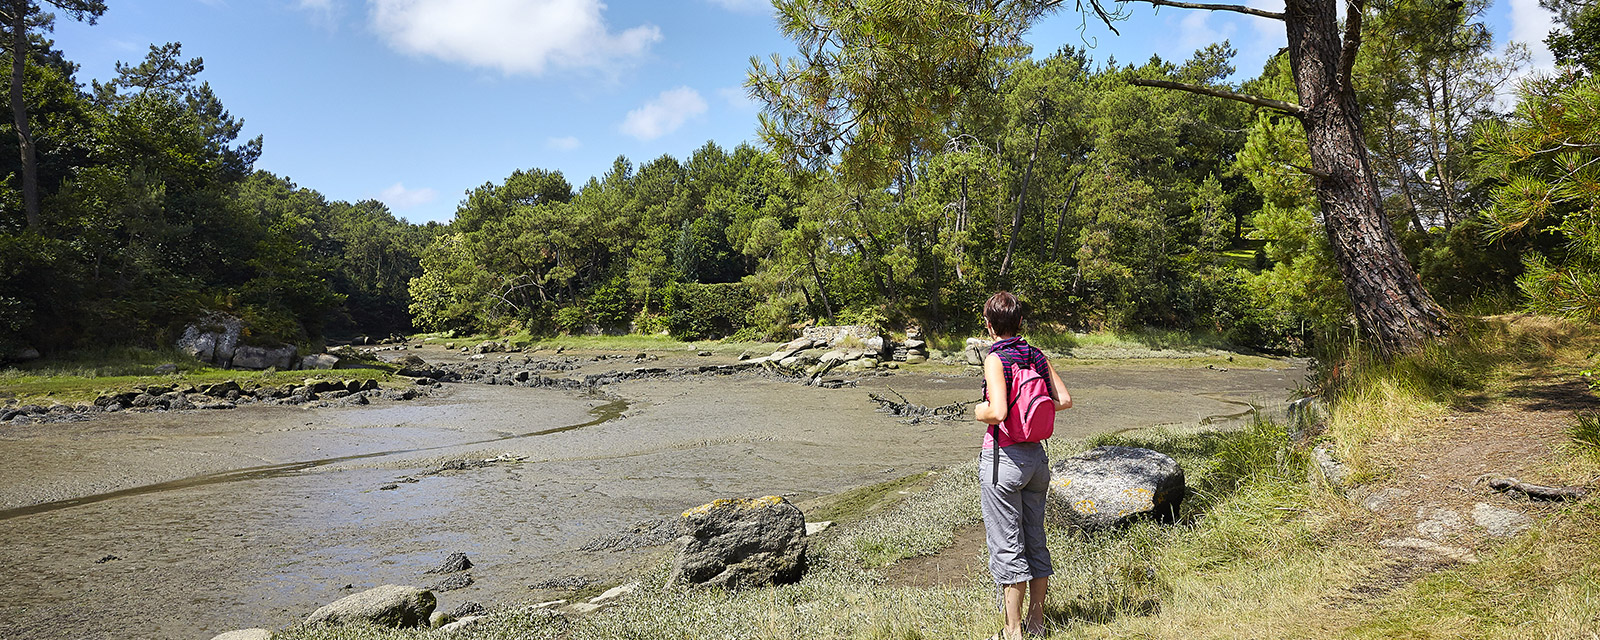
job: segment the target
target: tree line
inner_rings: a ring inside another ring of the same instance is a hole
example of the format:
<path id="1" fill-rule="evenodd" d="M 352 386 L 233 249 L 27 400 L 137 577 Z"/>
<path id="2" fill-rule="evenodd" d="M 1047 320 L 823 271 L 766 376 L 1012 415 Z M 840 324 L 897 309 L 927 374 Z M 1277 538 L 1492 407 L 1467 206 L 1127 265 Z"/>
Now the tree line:
<path id="1" fill-rule="evenodd" d="M 668 332 L 683 339 L 781 337 L 805 322 L 850 322 L 966 333 L 979 327 L 977 305 L 996 288 L 1015 289 L 1029 304 L 1036 327 L 1064 330 L 1159 328 L 1213 333 L 1238 345 L 1289 353 L 1381 322 L 1398 307 L 1421 336 L 1444 330 L 1437 309 L 1524 308 L 1600 320 L 1600 143 L 1594 2 L 1555 0 L 1560 27 L 1550 38 L 1559 72 L 1519 83 L 1529 59 L 1525 48 L 1496 45 L 1483 20 L 1488 1 L 1394 0 L 1352 4 L 1352 19 L 1333 23 L 1330 1 L 1292 2 L 1280 18 L 1303 33 L 1247 81 L 1235 82 L 1234 49 L 1219 42 L 1182 61 L 1097 62 L 1073 46 L 1036 57 L 1022 36 L 1055 2 L 780 2 L 774 7 L 798 54 L 751 62 L 750 95 L 764 102 L 761 147 L 707 144 L 684 158 L 617 159 L 606 173 L 575 187 L 558 171 L 526 169 L 468 192 L 449 225 L 406 224 L 376 202 L 340 203 L 251 167 L 262 141 L 238 141 L 239 127 L 176 44 L 156 47 L 140 65 L 119 65 L 117 79 L 84 87 L 37 27 L 30 31 L 23 96 L 37 154 L 38 222 L 27 216 L 24 149 L 0 150 L 10 176 L 0 197 L 0 336 L 57 349 L 98 342 L 159 342 L 185 321 L 214 310 L 241 315 L 264 337 L 314 343 L 330 336 L 415 330 L 463 332 Z M 1333 55 L 1328 87 L 1307 86 L 1306 59 Z M 1412 336 L 1366 332 L 1379 348 L 1401 348 Z M 1114 22 L 1120 6 L 1082 5 Z M 1389 243 L 1387 263 L 1359 251 Z M 0 144 L 26 145 L 14 125 Z"/>

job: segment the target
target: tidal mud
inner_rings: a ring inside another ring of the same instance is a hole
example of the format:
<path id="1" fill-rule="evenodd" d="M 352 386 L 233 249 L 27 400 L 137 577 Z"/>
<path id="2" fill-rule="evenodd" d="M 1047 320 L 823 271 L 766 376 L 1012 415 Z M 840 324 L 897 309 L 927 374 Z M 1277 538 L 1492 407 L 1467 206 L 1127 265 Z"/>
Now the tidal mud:
<path id="1" fill-rule="evenodd" d="M 401 404 L 343 408 L 251 406 L 228 412 L 106 414 L 88 422 L 6 426 L 0 436 L 0 538 L 0 560 L 10 576 L 0 587 L 0 638 L 205 638 L 233 628 L 285 626 L 353 590 L 389 583 L 430 586 L 437 577 L 424 574 L 452 552 L 465 552 L 473 561 L 471 586 L 439 594 L 443 610 L 468 602 L 512 602 L 536 596 L 535 587 L 577 576 L 599 583 L 618 580 L 656 557 L 652 550 L 580 550 L 593 541 L 717 498 L 784 493 L 800 500 L 962 462 L 975 454 L 982 431 L 973 421 L 927 421 L 910 425 L 877 411 L 868 394 L 893 390 L 919 405 L 938 406 L 977 398 L 979 378 L 967 368 L 917 367 L 885 377 L 862 376 L 858 388 L 818 389 L 751 374 L 631 380 L 605 386 L 601 394 L 485 385 L 445 385 L 438 396 Z M 1279 405 L 1304 374 L 1296 362 L 1278 368 L 1217 370 L 1130 364 L 1062 368 L 1077 405 L 1058 422 L 1057 436 L 1070 437 L 1160 424 L 1195 425 L 1240 413 L 1242 404 Z M 603 360 L 566 374 L 577 377 L 618 367 Z"/>

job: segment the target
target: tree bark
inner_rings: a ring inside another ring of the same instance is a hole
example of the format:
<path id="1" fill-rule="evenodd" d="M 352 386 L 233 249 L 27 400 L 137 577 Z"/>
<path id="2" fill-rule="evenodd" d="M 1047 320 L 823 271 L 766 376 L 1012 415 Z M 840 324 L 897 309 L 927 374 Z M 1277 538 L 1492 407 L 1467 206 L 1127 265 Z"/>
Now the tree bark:
<path id="1" fill-rule="evenodd" d="M 24 206 L 28 228 L 37 231 L 41 226 L 36 153 L 24 97 L 24 83 L 26 63 L 29 50 L 27 21 L 29 2 L 11 2 L 9 9 L 12 63 L 10 101 L 20 152 L 22 168 L 22 187 Z"/>
<path id="2" fill-rule="evenodd" d="M 1058 224 L 1054 236 L 1052 251 L 1053 261 L 1060 262 L 1060 256 L 1061 238 L 1065 229 L 1068 209 L 1075 197 L 1080 180 L 1087 169 L 1080 169 L 1075 175 L 1068 190 L 1067 197 L 1062 203 L 1059 209 Z"/>
<path id="3" fill-rule="evenodd" d="M 834 314 L 828 294 L 826 292 L 826 287 L 816 263 L 815 251 L 808 248 L 807 253 L 810 270 L 814 278 L 819 294 L 822 299 L 827 316 L 832 319 Z"/>
<path id="4" fill-rule="evenodd" d="M 1385 356 L 1414 351 L 1447 329 L 1443 312 L 1426 291 L 1399 246 L 1388 220 L 1378 205 L 1378 192 L 1360 130 L 1354 91 L 1346 80 L 1344 57 L 1353 60 L 1353 49 L 1360 43 L 1348 36 L 1342 44 L 1333 0 L 1287 0 L 1285 13 L 1291 65 L 1303 113 L 1301 120 L 1306 133 L 1326 231 L 1355 316 L 1362 332 Z"/>
<path id="5" fill-rule="evenodd" d="M 1011 227 L 1011 235 L 998 276 L 1002 279 L 1008 274 L 1017 242 L 1022 230 L 1023 212 L 1030 181 L 1037 157 L 1037 153 L 1042 135 L 1042 130 L 1045 124 L 1045 118 L 1040 117 L 1021 188 Z"/>

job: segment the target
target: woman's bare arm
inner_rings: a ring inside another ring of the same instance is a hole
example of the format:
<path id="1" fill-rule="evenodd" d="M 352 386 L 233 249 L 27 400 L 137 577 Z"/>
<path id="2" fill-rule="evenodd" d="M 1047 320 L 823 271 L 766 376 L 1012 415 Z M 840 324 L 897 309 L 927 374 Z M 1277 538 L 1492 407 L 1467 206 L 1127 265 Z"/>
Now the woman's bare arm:
<path id="1" fill-rule="evenodd" d="M 1073 404 L 1071 396 L 1053 365 L 1046 363 L 1050 373 L 1050 383 L 1052 399 L 1056 401 L 1056 410 L 1072 408 Z"/>
<path id="2" fill-rule="evenodd" d="M 1004 374 L 1004 366 L 998 356 L 991 353 L 984 359 L 984 370 L 985 384 L 989 401 L 981 402 L 974 409 L 975 417 L 980 421 L 990 425 L 999 424 L 1005 420 L 1008 413 L 1006 384 Z"/>

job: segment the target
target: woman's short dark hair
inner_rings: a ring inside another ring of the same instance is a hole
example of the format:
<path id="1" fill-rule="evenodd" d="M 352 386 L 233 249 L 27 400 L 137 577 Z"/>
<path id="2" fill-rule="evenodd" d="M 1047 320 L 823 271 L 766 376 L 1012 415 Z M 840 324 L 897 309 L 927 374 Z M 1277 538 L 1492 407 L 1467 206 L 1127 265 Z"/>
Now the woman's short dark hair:
<path id="1" fill-rule="evenodd" d="M 1001 291 L 990 297 L 985 303 L 983 313 L 995 335 L 1010 336 L 1019 334 L 1022 315 L 1022 304 L 1011 292 Z"/>

